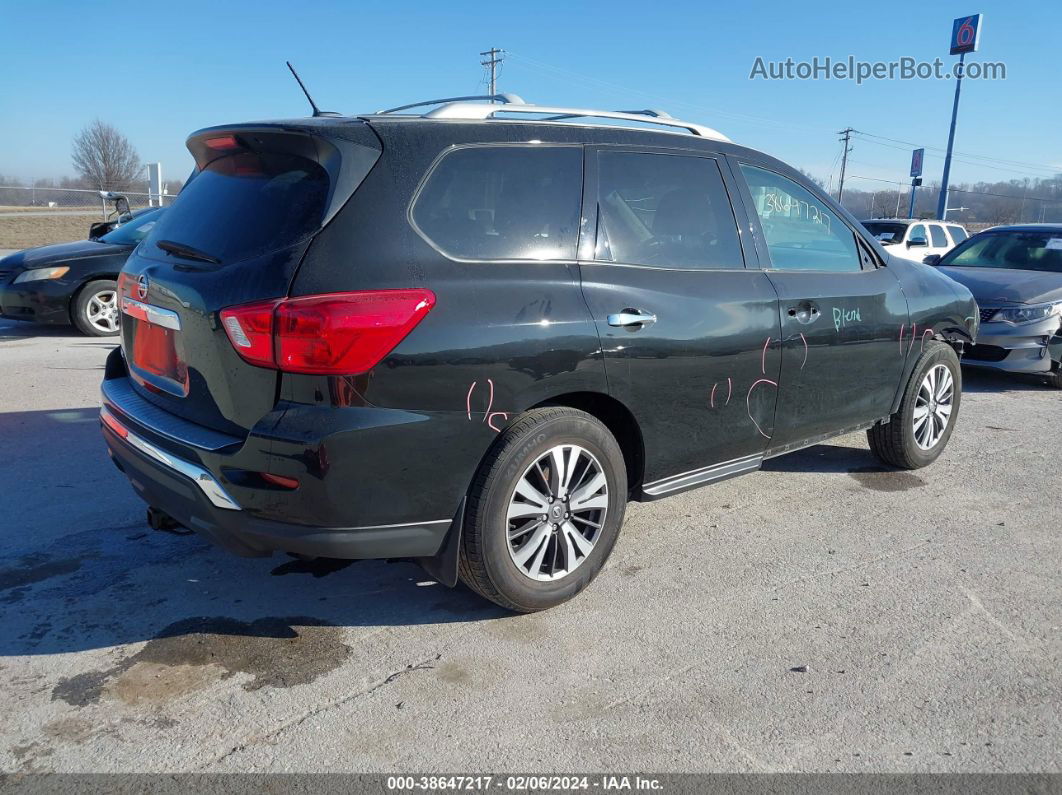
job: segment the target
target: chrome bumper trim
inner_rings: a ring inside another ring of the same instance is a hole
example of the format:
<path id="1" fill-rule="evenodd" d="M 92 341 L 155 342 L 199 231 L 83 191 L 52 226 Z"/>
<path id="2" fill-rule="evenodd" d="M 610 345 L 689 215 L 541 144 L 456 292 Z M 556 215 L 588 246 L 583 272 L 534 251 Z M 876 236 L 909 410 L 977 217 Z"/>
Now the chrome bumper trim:
<path id="1" fill-rule="evenodd" d="M 180 317 L 176 312 L 151 305 L 126 297 L 121 298 L 121 309 L 123 313 L 135 318 L 176 331 L 181 331 Z"/>
<path id="2" fill-rule="evenodd" d="M 239 504 L 229 495 L 209 472 L 197 465 L 171 455 L 132 432 L 117 419 L 107 408 L 103 407 L 100 412 L 101 421 L 115 434 L 135 449 L 164 466 L 194 481 L 214 506 L 229 510 L 241 510 Z"/>

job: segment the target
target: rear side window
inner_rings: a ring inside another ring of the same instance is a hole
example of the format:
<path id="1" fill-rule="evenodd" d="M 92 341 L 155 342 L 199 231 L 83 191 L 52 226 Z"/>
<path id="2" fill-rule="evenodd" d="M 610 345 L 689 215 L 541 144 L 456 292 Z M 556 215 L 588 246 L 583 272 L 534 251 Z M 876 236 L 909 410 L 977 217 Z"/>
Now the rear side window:
<path id="1" fill-rule="evenodd" d="M 518 146 L 474 146 L 451 150 L 436 163 L 410 208 L 412 220 L 419 233 L 446 256 L 460 260 L 537 260 L 574 259 L 579 226 L 582 177 L 582 151 L 581 147 Z"/>
<path id="2" fill-rule="evenodd" d="M 862 268 L 853 233 L 830 209 L 807 190 L 792 180 L 767 170 L 743 164 L 741 170 L 745 177 L 757 212 L 770 255 L 772 268 L 782 270 L 858 271 Z"/>
<path id="3" fill-rule="evenodd" d="M 930 224 L 928 227 L 930 233 L 931 241 L 933 247 L 948 247 L 949 245 L 947 238 L 942 227 L 935 224 Z"/>
<path id="4" fill-rule="evenodd" d="M 955 244 L 957 244 L 967 239 L 968 237 L 967 233 L 961 226 L 949 225 L 947 228 L 950 233 Z"/>
<path id="5" fill-rule="evenodd" d="M 734 215 L 716 161 L 708 158 L 667 154 L 603 151 L 599 153 L 598 228 L 595 260 L 675 268 L 744 268 Z"/>
<path id="6" fill-rule="evenodd" d="M 321 165 L 307 159 L 290 155 L 243 151 L 215 159 L 207 165 L 182 190 L 177 201 L 163 214 L 146 239 L 148 246 L 162 240 L 181 244 L 230 264 L 291 246 L 307 237 L 318 229 L 322 220 L 329 190 L 329 178 Z"/>

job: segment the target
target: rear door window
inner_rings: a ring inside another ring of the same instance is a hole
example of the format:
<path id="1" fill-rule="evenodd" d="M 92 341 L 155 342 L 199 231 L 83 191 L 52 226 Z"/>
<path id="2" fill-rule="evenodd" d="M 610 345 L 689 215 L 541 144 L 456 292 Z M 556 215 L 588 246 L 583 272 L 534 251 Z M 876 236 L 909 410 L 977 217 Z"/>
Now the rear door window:
<path id="1" fill-rule="evenodd" d="M 950 247 L 942 226 L 935 224 L 928 225 L 931 239 L 931 244 L 933 247 L 944 248 Z"/>
<path id="2" fill-rule="evenodd" d="M 217 158 L 202 168 L 199 174 L 186 185 L 175 202 L 160 218 L 145 240 L 147 247 L 164 240 L 188 247 L 220 260 L 222 265 L 238 262 L 291 246 L 315 232 L 321 224 L 329 191 L 329 178 L 324 169 L 313 161 L 293 155 L 242 151 Z M 165 252 L 157 248 L 151 256 L 166 256 Z"/>
<path id="3" fill-rule="evenodd" d="M 734 215 L 716 160 L 710 158 L 658 153 L 646 153 L 606 150 L 598 153 L 598 231 L 594 259 L 603 261 L 685 269 L 743 268 L 744 264 Z"/>
<path id="4" fill-rule="evenodd" d="M 477 261 L 574 259 L 579 227 L 582 180 L 582 148 L 573 146 L 529 146 L 499 145 L 461 147 L 448 152 L 435 164 L 413 202 L 410 216 L 417 231 L 433 246 L 452 259 Z"/>

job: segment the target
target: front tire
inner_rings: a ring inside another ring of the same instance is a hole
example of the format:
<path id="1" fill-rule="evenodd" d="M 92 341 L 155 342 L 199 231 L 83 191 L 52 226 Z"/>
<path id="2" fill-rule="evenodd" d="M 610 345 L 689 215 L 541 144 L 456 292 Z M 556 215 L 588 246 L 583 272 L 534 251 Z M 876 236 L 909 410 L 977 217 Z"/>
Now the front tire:
<path id="1" fill-rule="evenodd" d="M 468 587 L 495 603 L 517 612 L 532 612 L 552 607 L 573 598 L 593 580 L 611 553 L 623 521 L 628 490 L 623 453 L 610 431 L 592 415 L 565 406 L 530 410 L 505 429 L 478 469 L 469 493 L 459 567 L 460 578 Z"/>
<path id="2" fill-rule="evenodd" d="M 75 301 L 72 313 L 73 323 L 81 333 L 90 336 L 113 336 L 119 334 L 119 314 L 117 284 L 114 280 L 94 280 L 85 285 L 79 292 Z"/>
<path id="3" fill-rule="evenodd" d="M 876 425 L 866 431 L 871 450 L 884 463 L 904 469 L 915 469 L 927 466 L 937 459 L 947 445 L 956 423 L 960 407 L 962 377 L 958 358 L 951 346 L 939 341 L 931 341 L 926 346 L 925 351 L 917 363 L 902 397 L 898 411 L 892 415 L 888 423 Z"/>

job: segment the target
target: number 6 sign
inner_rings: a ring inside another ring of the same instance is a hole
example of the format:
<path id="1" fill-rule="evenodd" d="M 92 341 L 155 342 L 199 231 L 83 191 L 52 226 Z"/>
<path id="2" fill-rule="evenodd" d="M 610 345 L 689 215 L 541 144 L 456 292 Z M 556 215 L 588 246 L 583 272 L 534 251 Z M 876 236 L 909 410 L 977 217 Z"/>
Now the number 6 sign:
<path id="1" fill-rule="evenodd" d="M 979 46 L 982 14 L 970 15 L 972 16 L 962 17 L 954 20 L 951 38 L 950 55 L 963 54 L 976 51 Z"/>

